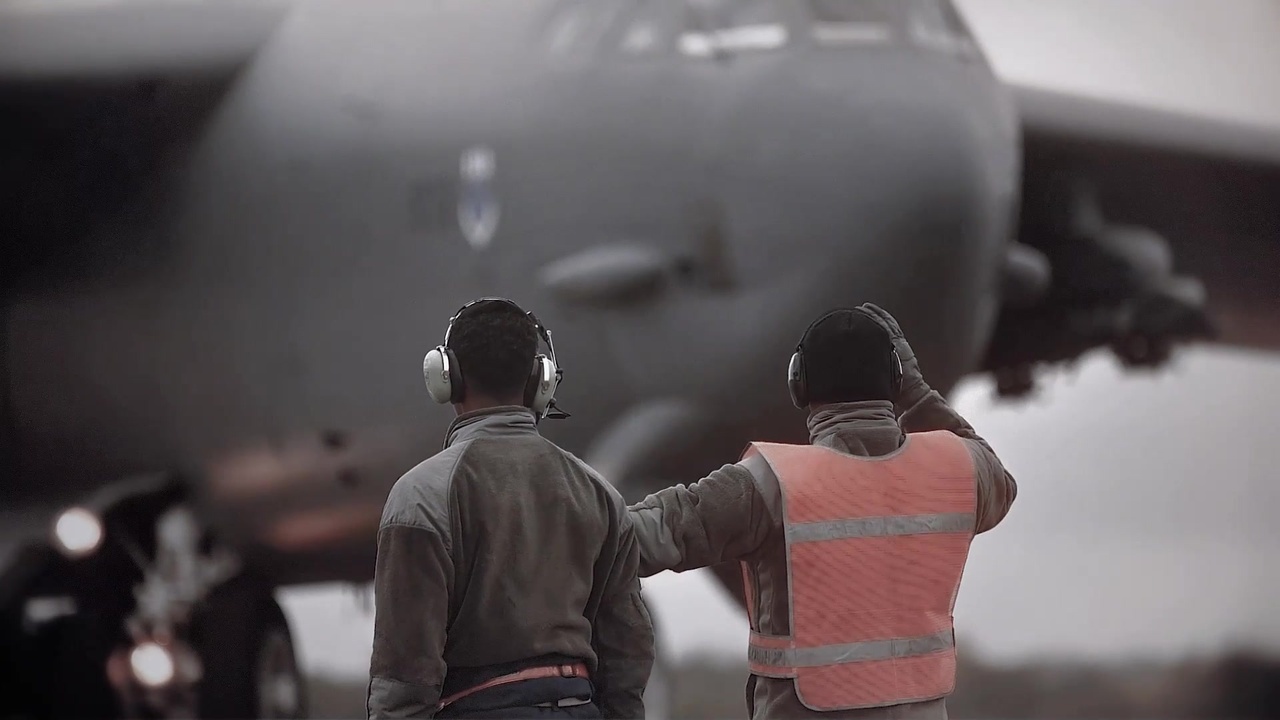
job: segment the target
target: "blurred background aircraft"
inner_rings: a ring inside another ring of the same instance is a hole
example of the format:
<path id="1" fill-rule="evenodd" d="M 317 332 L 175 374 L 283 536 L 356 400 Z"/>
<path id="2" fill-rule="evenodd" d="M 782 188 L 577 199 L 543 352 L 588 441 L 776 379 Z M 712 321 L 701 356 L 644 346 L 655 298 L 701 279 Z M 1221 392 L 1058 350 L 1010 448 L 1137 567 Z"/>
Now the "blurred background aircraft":
<path id="1" fill-rule="evenodd" d="M 1223 661 L 1237 651 L 1280 657 L 1280 623 L 1271 614 L 1280 590 L 1280 534 L 1271 517 L 1280 500 L 1274 468 L 1280 453 L 1271 439 L 1280 411 L 1280 366 L 1268 354 L 1195 348 L 1156 375 L 1126 374 L 1113 359 L 1094 352 L 1073 368 L 1049 373 L 1038 396 L 1013 402 L 996 398 L 991 379 L 964 381 L 951 396 L 958 409 L 984 433 L 1023 482 L 1017 509 L 993 536 L 976 544 L 955 614 L 967 660 L 992 667 L 964 678 L 960 690 L 970 705 L 952 708 L 955 717 L 1225 717 L 1231 683 L 1217 685 L 1211 669 L 1249 675 Z M 1280 84 L 1272 82 L 1270 68 L 1280 67 L 1280 2 L 1239 0 L 1214 6 L 1197 0 L 1044 0 L 1032 4 L 998 0 L 961 0 L 957 3 L 1001 77 L 1027 85 L 1204 116 L 1280 128 Z M 659 575 L 644 582 L 655 611 L 675 717 L 740 717 L 747 621 L 709 571 Z M 363 596 L 336 585 L 282 590 L 284 607 L 298 627 L 326 628 L 299 638 L 302 661 L 315 674 L 332 718 L 359 704 L 358 684 L 366 674 L 373 622 Z M 1237 717 L 1274 717 L 1275 698 L 1257 690 Z M 1275 668 L 1259 682 L 1276 683 Z"/>
<path id="2" fill-rule="evenodd" d="M 230 574 L 246 558 L 273 583 L 363 579 L 381 494 L 410 458 L 429 453 L 445 418 L 388 365 L 434 344 L 433 326 L 471 295 L 519 290 L 553 329 L 571 370 L 564 397 L 577 418 L 551 435 L 605 467 L 634 496 L 666 479 L 692 481 L 746 434 L 791 437 L 799 423 L 772 371 L 806 318 L 829 304 L 878 297 L 905 320 L 934 383 L 946 389 L 972 370 L 995 371 L 1003 393 L 1025 393 L 1034 366 L 1107 346 L 1130 364 L 1162 364 L 1173 341 L 1200 335 L 1199 277 L 1228 344 L 1276 347 L 1276 132 L 1141 112 L 1022 89 L 1005 107 L 962 23 L 942 3 L 811 2 L 813 38 L 857 63 L 788 67 L 788 43 L 767 3 L 695 4 L 694 24 L 671 38 L 689 73 L 654 63 L 614 66 L 591 86 L 583 40 L 603 37 L 640 56 L 663 45 L 644 13 L 678 3 L 639 3 L 619 16 L 572 3 L 529 3 L 503 11 L 544 24 L 551 64 L 532 86 L 514 71 L 511 27 L 483 9 L 422 14 L 409 4 L 301 13 L 278 35 L 258 35 L 273 6 L 146 4 L 144 13 L 89 15 L 84 27 L 127 34 L 153 19 L 162 32 L 198 18 L 201 32 L 166 39 L 219 83 L 254 43 L 271 40 L 224 96 L 196 82 L 133 86 L 125 98 L 106 80 L 171 59 L 173 49 L 145 43 L 124 55 L 99 31 L 89 40 L 34 3 L 9 5 L 0 32 L 10 163 L 6 257 L 6 531 L 39 533 L 58 517 L 65 552 L 92 545 L 92 557 L 63 564 L 25 542 L 12 544 L 3 581 L 10 669 L 5 697 L 102 708 L 91 681 L 69 697 L 64 673 L 52 694 L 24 687 L 79 653 L 89 667 L 115 643 L 136 575 L 104 516 L 136 534 L 144 566 L 153 552 L 150 528 L 177 494 L 164 463 L 142 468 L 138 457 L 200 459 L 199 513 L 161 515 L 177 537 L 191 518 L 231 539 L 225 565 L 175 555 L 168 582 L 146 583 L 123 675 L 160 705 L 180 706 L 182 658 L 145 643 L 195 606 L 190 639 L 225 697 L 268 697 L 267 712 L 295 711 L 287 639 L 260 584 L 205 596 L 199 572 Z M 1275 416 L 1258 400 L 1277 384 L 1268 363 L 1196 352 L 1170 375 L 1087 392 L 1109 360 L 1087 359 L 1080 388 L 1049 387 L 1054 406 L 987 407 L 972 385 L 959 391 L 962 406 L 1002 452 L 1026 489 L 1000 540 L 979 544 L 957 615 L 975 648 L 1010 662 L 1050 654 L 1102 657 L 1181 653 L 1276 642 L 1263 611 L 1275 591 L 1265 443 L 1249 433 Z M 1280 127 L 1265 67 L 1275 67 L 1276 4 L 1037 4 L 969 3 L 960 6 L 1005 80 Z M 752 345 L 741 365 L 702 362 L 740 386 L 761 387 L 748 428 L 715 428 L 705 456 L 681 450 L 658 472 L 618 461 L 673 436 L 592 438 L 577 428 L 671 426 L 681 435 L 709 431 L 679 403 L 632 407 L 726 338 Z M 687 582 L 651 581 L 663 637 L 679 659 L 693 646 L 737 655 L 744 637 L 731 605 Z M 359 674 L 367 661 L 367 615 L 335 632 L 333 591 L 281 593 L 308 668 Z M 663 79 L 682 111 L 708 108 L 668 150 L 693 151 L 693 160 L 626 155 L 588 131 L 627 127 L 642 148 L 679 117 L 640 122 Z M 743 305 L 731 271 L 793 274 L 811 286 Z M 429 254 L 453 180 L 421 173 L 414 162 L 459 167 L 456 247 Z M 1026 132 L 1022 226 L 1009 227 L 1015 127 L 1020 118 Z M 654 277 L 670 269 L 704 299 L 653 310 Z M 814 86 L 886 114 L 840 114 L 789 91 Z M 261 665 L 261 678 L 246 674 L 206 654 L 212 637 Z M 1090 212 L 1086 187 L 1060 181 L 1092 180 L 1107 211 L 1148 229 L 1115 227 Z M 344 45 L 431 17 L 399 44 Z M 756 214 L 697 200 L 736 193 L 737 204 L 784 196 Z M 152 157 L 141 151 L 172 133 L 196 154 Z M 46 150 L 80 134 L 90 121 L 89 158 Z M 433 114 L 388 98 L 419 80 Z M 887 32 L 907 28 L 916 48 L 899 56 L 881 47 Z M 389 258 L 377 238 L 396 238 L 398 273 L 368 272 Z M 829 278 L 792 258 L 823 253 L 840 277 Z M 695 253 L 666 268 L 662 250 L 682 250 L 691 226 Z M 595 311 L 633 292 L 641 296 L 629 310 Z M 1167 248 L 1151 227 L 1168 236 L 1181 278 L 1167 271 Z M 556 74 L 587 79 L 589 91 L 555 84 Z M 346 428 L 309 430 L 334 410 Z M 727 314 L 746 334 L 707 329 Z M 427 73 L 461 57 L 463 72 Z M 115 483 L 115 472 L 160 472 Z M 376 427 L 389 406 L 400 426 Z M 1229 109 L 1233 86 L 1251 105 Z M 441 61 L 406 69 L 395 58 Z M 43 43 L 45 31 L 82 44 Z M 1058 74 L 1033 64 L 1057 56 Z M 833 154 L 834 167 L 802 154 Z M 71 502 L 89 512 L 56 515 Z"/>

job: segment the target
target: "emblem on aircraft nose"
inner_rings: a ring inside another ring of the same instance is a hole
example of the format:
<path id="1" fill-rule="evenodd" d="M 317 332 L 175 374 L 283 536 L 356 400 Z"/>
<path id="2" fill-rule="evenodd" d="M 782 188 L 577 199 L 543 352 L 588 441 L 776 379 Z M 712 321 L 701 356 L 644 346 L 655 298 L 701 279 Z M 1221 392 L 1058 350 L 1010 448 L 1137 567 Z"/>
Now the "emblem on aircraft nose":
<path id="1" fill-rule="evenodd" d="M 457 212 L 460 230 L 472 247 L 478 250 L 487 247 L 497 229 L 500 213 L 499 201 L 492 187 L 492 180 L 495 170 L 495 156 L 490 148 L 480 146 L 467 149 L 462 153 L 460 161 L 460 181 Z"/>

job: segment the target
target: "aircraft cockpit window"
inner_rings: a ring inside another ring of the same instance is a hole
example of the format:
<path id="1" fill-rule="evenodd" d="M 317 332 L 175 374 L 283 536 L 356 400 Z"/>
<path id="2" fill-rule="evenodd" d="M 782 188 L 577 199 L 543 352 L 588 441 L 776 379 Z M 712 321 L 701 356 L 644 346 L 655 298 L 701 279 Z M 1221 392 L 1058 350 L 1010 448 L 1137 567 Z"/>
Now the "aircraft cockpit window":
<path id="1" fill-rule="evenodd" d="M 980 54 L 969 30 L 959 13 L 950 0 L 910 0 L 904 4 L 908 11 L 908 25 L 912 39 L 915 43 L 933 50 L 968 57 Z"/>
<path id="2" fill-rule="evenodd" d="M 683 54 L 695 57 L 706 57 L 718 54 L 776 50 L 785 47 L 789 40 L 789 23 L 784 0 L 686 0 L 686 21 L 680 40 L 680 50 Z"/>
<path id="3" fill-rule="evenodd" d="M 584 55 L 593 52 L 595 48 L 611 25 L 620 6 L 592 2 L 591 0 L 580 0 L 560 6 L 557 12 L 551 16 L 550 21 L 546 29 L 546 41 L 552 53 L 563 55 Z"/>
<path id="4" fill-rule="evenodd" d="M 622 38 L 620 45 L 622 52 L 629 55 L 642 55 L 655 51 L 660 43 L 661 35 L 661 28 L 660 24 L 649 19 L 643 19 L 629 26 Z"/>
<path id="5" fill-rule="evenodd" d="M 890 43 L 894 38 L 895 28 L 901 24 L 898 18 L 901 11 L 900 0 L 808 0 L 808 6 L 811 16 L 811 32 L 814 39 L 819 45 L 861 45 Z"/>
<path id="6" fill-rule="evenodd" d="M 638 57 L 654 55 L 663 52 L 671 45 L 673 15 L 669 12 L 670 4 L 662 2 L 646 2 L 635 5 L 631 13 L 625 16 L 611 43 L 624 55 Z"/>

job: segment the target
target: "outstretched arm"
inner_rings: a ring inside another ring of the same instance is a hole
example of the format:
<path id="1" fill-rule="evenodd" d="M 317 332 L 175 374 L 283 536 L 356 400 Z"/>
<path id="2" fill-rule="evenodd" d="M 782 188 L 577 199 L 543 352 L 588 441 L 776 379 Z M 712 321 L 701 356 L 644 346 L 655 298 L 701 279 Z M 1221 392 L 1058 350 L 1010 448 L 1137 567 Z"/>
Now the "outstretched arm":
<path id="1" fill-rule="evenodd" d="M 1005 517 L 1017 495 L 1017 484 L 990 446 L 963 417 L 950 407 L 941 394 L 931 388 L 924 380 L 916 358 L 896 320 L 886 311 L 870 303 L 861 306 L 876 317 L 891 336 L 903 366 L 903 382 L 895 408 L 903 432 L 949 431 L 964 439 L 968 445 L 975 467 L 978 500 L 976 533 L 982 533 L 993 528 Z"/>
<path id="2" fill-rule="evenodd" d="M 680 485 L 657 492 L 629 508 L 640 550 L 640 577 L 648 577 L 664 570 L 685 571 L 743 558 L 759 549 L 776 526 L 776 486 L 771 493 L 767 479 L 773 476 L 762 458 L 754 456 L 736 464 L 725 465 L 692 485 Z"/>

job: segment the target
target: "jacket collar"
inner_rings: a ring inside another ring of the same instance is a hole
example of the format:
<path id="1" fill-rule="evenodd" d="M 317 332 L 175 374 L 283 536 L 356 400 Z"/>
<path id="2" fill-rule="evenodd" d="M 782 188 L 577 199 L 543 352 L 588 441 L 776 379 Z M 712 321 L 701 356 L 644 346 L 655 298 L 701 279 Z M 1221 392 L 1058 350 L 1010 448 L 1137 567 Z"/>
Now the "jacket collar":
<path id="1" fill-rule="evenodd" d="M 887 454 L 897 449 L 902 443 L 905 437 L 896 417 L 893 404 L 888 401 L 867 401 L 825 405 L 809 415 L 808 424 L 811 444 L 857 455 L 872 456 Z"/>
<path id="2" fill-rule="evenodd" d="M 448 447 L 456 443 L 481 437 L 507 437 L 539 434 L 533 411 L 526 407 L 513 405 L 511 406 L 497 406 L 468 412 L 457 416 L 448 427 L 444 447 Z"/>

